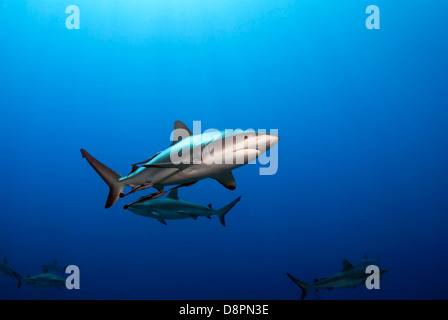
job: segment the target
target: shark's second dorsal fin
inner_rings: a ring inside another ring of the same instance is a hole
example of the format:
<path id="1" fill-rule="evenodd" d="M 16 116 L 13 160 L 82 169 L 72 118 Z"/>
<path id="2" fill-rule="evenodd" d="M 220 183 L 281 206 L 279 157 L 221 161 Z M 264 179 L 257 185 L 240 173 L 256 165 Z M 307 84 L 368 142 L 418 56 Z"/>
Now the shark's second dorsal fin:
<path id="1" fill-rule="evenodd" d="M 177 200 L 179 199 L 178 194 L 178 189 L 176 189 L 178 188 L 174 189 L 168 194 L 166 198 L 168 198 L 172 199 Z"/>
<path id="2" fill-rule="evenodd" d="M 184 138 L 186 132 L 191 137 L 193 134 L 189 128 L 182 122 L 178 120 L 176 120 L 174 124 L 173 138 L 171 146 L 172 146 L 183 139 L 181 138 Z"/>
<path id="3" fill-rule="evenodd" d="M 343 270 L 341 271 L 348 271 L 354 268 L 352 264 L 346 260 L 343 260 Z"/>

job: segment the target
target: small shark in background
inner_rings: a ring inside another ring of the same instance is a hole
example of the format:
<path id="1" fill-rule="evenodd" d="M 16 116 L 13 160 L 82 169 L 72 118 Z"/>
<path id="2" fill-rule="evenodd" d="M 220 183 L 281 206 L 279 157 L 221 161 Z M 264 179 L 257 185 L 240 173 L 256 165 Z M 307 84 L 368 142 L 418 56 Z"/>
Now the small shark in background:
<path id="1" fill-rule="evenodd" d="M 0 274 L 1 274 L 18 279 L 18 286 L 17 286 L 19 289 L 22 283 L 22 277 L 9 266 L 6 258 L 4 258 L 3 262 L 0 262 Z"/>
<path id="2" fill-rule="evenodd" d="M 45 264 L 42 265 L 43 271 L 43 273 L 53 272 L 56 273 L 65 274 L 66 266 L 59 265 L 56 259 L 52 262 Z"/>
<path id="3" fill-rule="evenodd" d="M 33 276 L 27 276 L 26 278 L 22 278 L 22 281 L 28 284 L 44 287 L 53 287 L 57 288 L 62 289 L 66 286 L 66 280 L 62 277 L 58 275 L 52 273 L 46 272 L 48 273 L 44 273 Z"/>
<path id="4" fill-rule="evenodd" d="M 365 273 L 367 265 L 376 265 L 379 261 L 379 259 L 376 260 L 368 259 L 366 254 L 363 259 L 357 264 L 353 265 L 346 260 L 343 260 L 343 268 L 341 272 L 329 277 L 325 277 L 320 279 L 315 279 L 313 283 L 309 284 L 294 277 L 287 272 L 287 276 L 302 289 L 302 294 L 301 299 L 304 299 L 309 291 L 313 289 L 317 291 L 321 289 L 327 289 L 329 290 L 343 288 L 353 288 L 365 285 L 366 280 L 370 275 Z M 380 270 L 380 280 L 385 273 L 389 270 Z"/>
<path id="5" fill-rule="evenodd" d="M 110 189 L 105 208 L 109 208 L 120 198 L 137 191 L 153 187 L 159 191 L 144 197 L 140 198 L 139 202 L 154 199 L 166 193 L 163 188 L 168 185 L 177 185 L 176 188 L 189 186 L 205 178 L 213 178 L 232 191 L 237 187 L 231 170 L 251 162 L 278 143 L 279 139 L 277 135 L 264 133 L 235 131 L 230 132 L 226 130 L 209 132 L 197 135 L 193 135 L 186 125 L 180 121 L 176 121 L 174 125 L 174 133 L 175 139 L 169 148 L 157 153 L 149 159 L 132 165 L 132 171 L 126 176 L 120 175 L 97 160 L 85 150 L 81 148 L 81 154 L 106 183 Z M 181 155 L 178 163 L 171 162 L 171 155 Z M 127 186 L 133 187 L 131 191 L 126 194 L 122 193 Z M 206 153 L 206 157 L 197 157 L 198 151 L 200 156 Z M 224 160 L 219 163 L 219 159 Z"/>
<path id="6" fill-rule="evenodd" d="M 240 200 L 241 196 L 222 208 L 217 210 L 213 209 L 211 205 L 204 206 L 189 202 L 183 201 L 178 198 L 178 189 L 174 189 L 164 198 L 153 199 L 142 203 L 133 204 L 124 207 L 127 209 L 138 215 L 154 218 L 156 219 L 165 225 L 167 225 L 165 219 L 181 219 L 190 218 L 197 219 L 197 217 L 202 216 L 209 218 L 213 215 L 217 215 L 222 225 L 225 226 L 225 221 L 224 217 L 235 204 Z"/>

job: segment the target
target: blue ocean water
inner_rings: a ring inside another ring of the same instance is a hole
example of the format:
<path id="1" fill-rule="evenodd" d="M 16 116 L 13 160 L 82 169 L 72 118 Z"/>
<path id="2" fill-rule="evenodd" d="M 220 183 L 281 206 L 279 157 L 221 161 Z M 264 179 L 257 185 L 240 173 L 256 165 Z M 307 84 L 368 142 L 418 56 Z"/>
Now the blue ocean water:
<path id="1" fill-rule="evenodd" d="M 286 271 L 307 282 L 339 272 L 344 258 L 356 264 L 365 254 L 372 258 L 380 257 L 380 267 L 390 270 L 381 281 L 381 290 L 344 289 L 311 293 L 307 299 L 446 299 L 448 286 L 447 226 L 448 130 L 446 1 L 321 1 L 154 0 L 148 1 L 63 0 L 29 1 L 0 0 L 0 81 L 2 176 L 0 223 L 0 258 L 7 257 L 10 265 L 23 276 L 42 272 L 40 265 L 56 259 L 61 263 L 80 266 L 80 290 L 62 290 L 25 285 L 17 290 L 15 280 L 0 275 L 0 299 L 300 299 L 300 289 L 286 277 Z M 270 176 L 259 176 L 259 165 L 248 165 L 233 171 L 238 188 L 231 192 L 210 178 L 178 191 L 181 199 L 219 208 L 241 195 L 241 201 L 226 215 L 226 228 L 216 219 L 172 220 L 166 226 L 123 210 L 124 199 L 110 209 L 104 209 L 108 188 L 81 156 L 81 147 L 121 174 L 127 174 L 131 163 L 141 161 L 168 147 L 174 120 L 182 120 L 188 127 L 200 120 L 204 129 L 278 129 L 278 173 Z M 365 8 L 372 3 L 381 9 L 381 29 L 367 30 Z M 68 5 L 78 5 L 80 12 L 80 30 L 66 28 Z"/>

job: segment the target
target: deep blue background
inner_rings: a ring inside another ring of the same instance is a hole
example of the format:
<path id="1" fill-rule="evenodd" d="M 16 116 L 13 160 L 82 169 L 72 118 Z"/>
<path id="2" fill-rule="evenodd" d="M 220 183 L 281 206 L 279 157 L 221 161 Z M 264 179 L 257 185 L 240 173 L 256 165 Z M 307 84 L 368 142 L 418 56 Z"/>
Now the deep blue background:
<path id="1" fill-rule="evenodd" d="M 158 0 L 144 1 L 66 0 L 26 1 L 0 0 L 0 75 L 1 134 L 0 257 L 6 256 L 13 267 L 23 275 L 40 273 L 40 264 L 57 258 L 61 263 L 78 265 L 81 270 L 81 290 L 71 291 L 26 286 L 16 290 L 14 280 L 0 275 L 0 299 L 297 299 L 301 291 L 284 275 L 287 271 L 305 282 L 341 271 L 343 258 L 355 263 L 366 253 L 373 258 L 381 255 L 381 266 L 390 270 L 381 283 L 381 290 L 347 289 L 312 293 L 309 299 L 446 299 L 448 286 L 447 227 L 448 130 L 446 1 L 324 1 Z M 173 123 L 178 118 L 191 127 L 193 120 L 201 120 L 203 128 L 279 129 L 279 172 L 274 176 L 259 176 L 257 164 L 235 170 L 237 189 L 231 192 L 209 178 L 179 192 L 181 199 L 221 207 L 242 194 L 242 200 L 227 216 L 227 227 L 223 228 L 216 219 L 168 221 L 167 226 L 122 210 L 123 200 L 109 210 L 104 209 L 108 188 L 80 155 L 81 146 L 116 171 L 126 175 L 132 162 L 141 161 L 168 146 Z M 381 30 L 367 30 L 365 8 L 372 3 L 381 8 Z M 72 4 L 80 6 L 81 30 L 67 30 L 65 8 Z"/>

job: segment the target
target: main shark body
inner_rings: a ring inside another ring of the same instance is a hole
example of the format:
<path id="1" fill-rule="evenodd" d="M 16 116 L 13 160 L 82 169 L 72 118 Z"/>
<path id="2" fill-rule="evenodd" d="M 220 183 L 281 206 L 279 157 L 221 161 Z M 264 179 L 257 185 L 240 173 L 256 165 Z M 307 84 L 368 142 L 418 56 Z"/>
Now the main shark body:
<path id="1" fill-rule="evenodd" d="M 21 285 L 21 281 L 22 277 L 15 271 L 10 267 L 8 263 L 6 258 L 2 261 L 4 262 L 0 262 L 0 274 L 17 279 L 19 281 L 18 286 L 19 288 Z"/>
<path id="2" fill-rule="evenodd" d="M 174 189 L 164 198 L 158 198 L 124 207 L 137 215 L 139 215 L 156 219 L 165 225 L 167 224 L 165 220 L 172 219 L 182 219 L 191 218 L 196 219 L 201 216 L 209 218 L 214 215 L 218 216 L 219 220 L 224 227 L 225 223 L 224 217 L 235 204 L 239 201 L 241 197 L 239 197 L 227 205 L 222 208 L 217 210 L 212 208 L 211 205 L 205 206 L 181 200 L 178 197 L 178 189 Z"/>
<path id="3" fill-rule="evenodd" d="M 61 289 L 65 287 L 65 279 L 62 277 L 58 275 L 52 273 L 46 272 L 48 273 L 44 273 L 33 276 L 29 276 L 25 278 L 22 279 L 22 281 L 28 284 L 44 287 L 53 287 Z"/>
<path id="4" fill-rule="evenodd" d="M 106 204 L 106 208 L 111 207 L 119 198 L 124 196 L 123 191 L 127 185 L 132 187 L 131 193 L 148 188 L 154 187 L 159 190 L 158 196 L 162 195 L 163 187 L 171 185 L 186 186 L 193 184 L 202 179 L 211 178 L 215 179 L 231 191 L 237 187 L 231 170 L 249 163 L 268 150 L 278 142 L 278 136 L 264 133 L 232 131 L 216 131 L 195 135 L 180 121 L 176 121 L 174 127 L 174 135 L 184 137 L 174 141 L 170 147 L 158 153 L 146 161 L 134 164 L 131 172 L 126 176 L 122 176 L 98 161 L 85 150 L 81 149 L 82 155 L 110 187 L 110 191 Z M 173 162 L 173 156 L 177 158 Z"/>
<path id="5" fill-rule="evenodd" d="M 366 274 L 366 267 L 373 264 L 375 264 L 379 261 L 368 259 L 366 255 L 363 260 L 357 264 L 353 265 L 345 259 L 343 262 L 343 268 L 341 272 L 331 276 L 319 279 L 315 279 L 313 283 L 307 283 L 296 278 L 287 272 L 287 276 L 302 289 L 302 299 L 304 299 L 309 291 L 313 289 L 317 291 L 322 289 L 326 289 L 330 290 L 344 288 L 353 288 L 364 285 L 367 278 L 370 274 Z M 380 270 L 380 278 L 388 271 L 386 270 Z"/>

